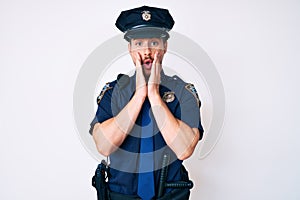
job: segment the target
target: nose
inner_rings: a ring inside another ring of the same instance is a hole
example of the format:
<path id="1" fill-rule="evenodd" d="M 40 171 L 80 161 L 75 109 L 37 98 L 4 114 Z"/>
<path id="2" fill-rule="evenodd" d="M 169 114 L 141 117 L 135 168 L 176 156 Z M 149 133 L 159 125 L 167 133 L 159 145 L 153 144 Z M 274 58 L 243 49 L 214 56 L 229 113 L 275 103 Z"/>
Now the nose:
<path id="1" fill-rule="evenodd" d="M 151 49 L 148 44 L 144 49 L 144 55 L 147 56 L 151 55 Z"/>

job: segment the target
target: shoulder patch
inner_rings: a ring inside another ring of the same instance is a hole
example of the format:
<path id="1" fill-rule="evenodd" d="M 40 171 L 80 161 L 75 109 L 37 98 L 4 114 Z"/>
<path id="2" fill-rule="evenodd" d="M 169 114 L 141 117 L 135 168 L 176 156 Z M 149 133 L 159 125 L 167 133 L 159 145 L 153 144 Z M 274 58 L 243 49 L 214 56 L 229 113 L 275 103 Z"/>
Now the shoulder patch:
<path id="1" fill-rule="evenodd" d="M 101 91 L 98 97 L 97 98 L 97 104 L 99 105 L 101 101 L 101 100 L 103 97 L 106 91 L 107 91 L 113 88 L 114 87 L 110 86 L 110 82 L 106 83 L 106 84 Z"/>
<path id="2" fill-rule="evenodd" d="M 189 91 L 189 92 L 193 94 L 193 95 L 196 99 L 198 106 L 199 108 L 200 106 L 200 102 L 198 94 L 193 84 L 189 83 L 184 87 Z"/>

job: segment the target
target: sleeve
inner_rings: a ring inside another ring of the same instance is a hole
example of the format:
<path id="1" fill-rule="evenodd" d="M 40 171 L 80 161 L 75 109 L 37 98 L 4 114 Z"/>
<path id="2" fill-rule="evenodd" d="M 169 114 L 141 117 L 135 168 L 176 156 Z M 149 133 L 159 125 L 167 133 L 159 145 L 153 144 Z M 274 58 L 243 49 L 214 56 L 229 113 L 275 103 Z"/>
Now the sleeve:
<path id="1" fill-rule="evenodd" d="M 193 84 L 187 84 L 183 89 L 182 95 L 180 99 L 180 105 L 179 107 L 180 117 L 183 122 L 187 124 L 192 128 L 197 128 L 199 129 L 200 137 L 199 141 L 200 140 L 202 139 L 204 131 L 201 121 L 200 109 L 201 103 L 196 90 Z"/>
<path id="2" fill-rule="evenodd" d="M 89 132 L 92 136 L 92 132 L 94 127 L 96 123 L 105 121 L 113 117 L 113 110 L 112 105 L 113 107 L 114 103 L 112 103 L 112 99 L 113 87 L 110 83 L 107 83 L 103 88 L 98 97 L 97 98 L 97 102 L 98 106 L 96 114 L 94 118 L 90 124 L 90 128 Z"/>

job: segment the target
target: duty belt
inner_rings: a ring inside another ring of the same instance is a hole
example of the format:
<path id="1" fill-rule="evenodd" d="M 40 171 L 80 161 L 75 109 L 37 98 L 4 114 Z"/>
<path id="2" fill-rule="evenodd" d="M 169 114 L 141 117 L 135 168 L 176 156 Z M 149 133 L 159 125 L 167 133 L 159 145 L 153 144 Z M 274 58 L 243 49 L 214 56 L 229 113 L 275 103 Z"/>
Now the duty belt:
<path id="1" fill-rule="evenodd" d="M 163 156 L 162 167 L 161 171 L 158 191 L 157 200 L 165 200 L 169 199 L 176 200 L 186 200 L 189 198 L 190 190 L 193 186 L 193 182 L 190 180 L 179 181 L 173 182 L 166 182 L 168 169 L 169 160 L 169 156 L 167 154 Z M 103 159 L 98 166 L 92 180 L 92 185 L 96 188 L 98 200 L 141 200 L 140 196 L 134 195 L 126 195 L 119 193 L 111 192 L 108 188 L 107 182 L 109 171 L 109 167 Z M 165 188 L 173 188 L 174 190 L 165 194 Z"/>

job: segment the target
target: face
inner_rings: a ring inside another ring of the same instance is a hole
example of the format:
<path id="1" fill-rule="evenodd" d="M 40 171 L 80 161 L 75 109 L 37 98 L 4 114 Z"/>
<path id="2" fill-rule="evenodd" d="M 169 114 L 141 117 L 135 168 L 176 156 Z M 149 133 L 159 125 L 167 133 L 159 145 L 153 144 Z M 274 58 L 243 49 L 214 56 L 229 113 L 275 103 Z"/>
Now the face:
<path id="1" fill-rule="evenodd" d="M 161 65 L 163 57 L 167 50 L 167 44 L 166 40 L 165 42 L 160 38 L 143 38 L 141 39 L 132 39 L 128 46 L 129 51 L 135 65 L 136 65 L 136 56 L 138 55 L 140 56 L 141 64 L 143 68 L 144 76 L 149 77 L 151 73 L 152 64 L 154 59 L 154 56 L 157 51 L 158 55 L 158 61 Z"/>

